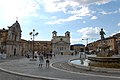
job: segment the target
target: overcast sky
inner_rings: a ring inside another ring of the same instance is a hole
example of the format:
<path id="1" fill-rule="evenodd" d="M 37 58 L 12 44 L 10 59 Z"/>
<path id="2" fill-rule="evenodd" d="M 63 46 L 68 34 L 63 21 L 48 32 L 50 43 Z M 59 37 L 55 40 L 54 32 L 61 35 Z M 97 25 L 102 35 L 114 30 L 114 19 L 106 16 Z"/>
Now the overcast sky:
<path id="1" fill-rule="evenodd" d="M 16 20 L 16 17 L 18 17 L 18 22 L 20 23 L 22 31 L 22 39 L 30 40 L 31 36 L 28 34 L 34 29 L 37 31 L 35 32 L 39 32 L 39 35 L 35 37 L 35 40 L 39 40 L 50 41 L 52 38 L 52 31 L 57 31 L 57 35 L 60 36 L 64 36 L 66 31 L 69 31 L 71 34 L 71 44 L 75 44 L 80 43 L 86 44 L 86 41 L 81 39 L 86 39 L 87 37 L 89 42 L 91 42 L 100 39 L 99 32 L 101 28 L 103 28 L 106 34 L 105 37 L 108 37 L 116 33 L 119 33 L 120 31 L 120 0 L 0 0 L 0 29 L 4 28 L 8 29 L 7 26 L 11 26 Z"/>

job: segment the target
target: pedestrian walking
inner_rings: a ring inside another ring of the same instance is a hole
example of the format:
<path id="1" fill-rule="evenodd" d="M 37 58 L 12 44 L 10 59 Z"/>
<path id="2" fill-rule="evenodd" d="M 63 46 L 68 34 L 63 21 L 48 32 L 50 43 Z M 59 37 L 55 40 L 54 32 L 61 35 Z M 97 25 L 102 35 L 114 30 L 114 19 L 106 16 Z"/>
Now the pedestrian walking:
<path id="1" fill-rule="evenodd" d="M 50 62 L 48 58 L 46 60 L 46 68 L 49 68 Z"/>
<path id="2" fill-rule="evenodd" d="M 43 53 L 39 53 L 38 55 L 39 59 L 39 67 L 42 68 L 44 62 L 44 58 L 42 54 Z"/>

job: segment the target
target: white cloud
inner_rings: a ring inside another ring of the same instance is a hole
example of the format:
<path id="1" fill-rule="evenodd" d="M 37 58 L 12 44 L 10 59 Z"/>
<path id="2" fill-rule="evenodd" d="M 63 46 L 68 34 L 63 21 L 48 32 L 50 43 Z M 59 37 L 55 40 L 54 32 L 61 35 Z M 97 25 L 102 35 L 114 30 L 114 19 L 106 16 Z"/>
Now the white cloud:
<path id="1" fill-rule="evenodd" d="M 99 33 L 101 29 L 100 27 L 85 27 L 87 28 L 82 28 L 76 31 L 80 34 L 81 37 L 79 38 L 71 38 L 71 41 L 72 45 L 74 43 L 80 43 L 87 44 L 87 40 L 88 38 L 88 43 L 92 42 L 99 39 L 100 37 L 99 38 Z"/>
<path id="2" fill-rule="evenodd" d="M 75 39 L 71 38 L 71 40 L 70 40 L 72 44 L 75 43 L 79 43 L 81 39 L 77 39 L 79 38 Z"/>
<path id="3" fill-rule="evenodd" d="M 115 1 L 113 0 L 97 0 L 95 3 L 99 5 L 108 3 L 112 1 Z"/>
<path id="4" fill-rule="evenodd" d="M 56 21 L 49 21 L 45 23 L 47 24 L 61 24 L 62 23 L 71 21 L 75 20 L 82 19 L 79 15 L 75 15 L 68 17 L 69 18 L 55 20 Z"/>
<path id="5" fill-rule="evenodd" d="M 2 13 L 5 18 L 8 19 L 17 17 L 21 18 L 22 17 L 33 16 L 35 17 L 40 15 L 37 14 L 37 10 L 40 8 L 40 4 L 42 4 L 47 12 L 54 12 L 63 11 L 65 13 L 70 11 L 71 12 L 75 14 L 80 14 L 78 15 L 84 16 L 89 15 L 90 11 L 89 13 L 88 7 L 83 7 L 85 3 L 86 4 L 98 3 L 100 4 L 107 3 L 113 0 L 0 0 L 0 10 L 4 12 Z M 82 9 L 77 9 L 80 8 Z"/>
<path id="6" fill-rule="evenodd" d="M 120 21 L 118 24 L 119 28 L 120 26 Z"/>
<path id="7" fill-rule="evenodd" d="M 90 16 L 90 11 L 88 7 L 81 7 L 79 10 L 71 11 L 71 14 L 76 14 L 80 16 Z"/>
<path id="8" fill-rule="evenodd" d="M 83 23 L 86 23 L 86 21 L 83 21 Z"/>
<path id="9" fill-rule="evenodd" d="M 120 8 L 118 10 L 120 13 Z"/>
<path id="10" fill-rule="evenodd" d="M 105 11 L 100 12 L 101 14 L 106 15 L 111 14 L 115 14 L 120 12 L 120 9 L 117 10 L 109 12 Z"/>
<path id="11" fill-rule="evenodd" d="M 86 5 L 95 4 L 99 5 L 108 3 L 112 1 L 115 1 L 113 0 L 73 0 L 81 4 L 82 5 Z"/>
<path id="12" fill-rule="evenodd" d="M 109 12 L 102 11 L 103 12 L 99 12 L 102 14 L 105 15 L 108 14 L 112 14 Z"/>
<path id="13" fill-rule="evenodd" d="M 98 38 L 100 29 L 100 27 L 85 27 L 87 28 L 83 28 L 79 30 L 76 31 L 78 32 L 83 36 L 80 38 L 84 38 L 82 39 L 87 38 Z"/>
<path id="14" fill-rule="evenodd" d="M 98 4 L 99 5 L 108 3 L 114 0 L 43 0 L 45 9 L 47 12 L 56 12 L 61 11 L 65 12 L 69 10 L 72 10 L 73 11 L 80 7 L 85 6 L 87 6 L 91 4 Z"/>
<path id="15" fill-rule="evenodd" d="M 71 11 L 75 11 L 80 7 L 87 6 L 91 4 L 95 4 L 99 5 L 108 3 L 114 0 L 43 0 L 44 4 L 44 5 L 46 12 L 57 12 L 61 11 L 65 12 L 69 11 L 67 12 Z"/>
<path id="16" fill-rule="evenodd" d="M 50 13 L 57 12 L 61 12 L 71 14 L 73 15 L 71 16 L 66 19 L 59 19 L 55 21 L 49 21 L 45 23 L 48 24 L 61 24 L 59 23 L 70 21 L 79 19 L 79 17 L 87 16 L 91 16 L 91 14 L 94 12 L 92 11 L 87 7 L 91 4 L 95 4 L 99 5 L 108 3 L 114 0 L 43 0 L 44 4 L 45 11 L 48 12 L 52 12 Z M 90 19 L 97 19 L 97 17 L 96 16 L 92 16 L 92 18 Z M 73 18 L 74 16 L 74 20 Z"/>
<path id="17" fill-rule="evenodd" d="M 45 11 L 48 12 L 52 12 L 50 13 L 57 12 L 61 12 L 73 15 L 65 19 L 63 18 L 64 19 L 60 19 L 53 21 L 49 21 L 45 23 L 48 24 L 60 24 L 64 22 L 76 20 L 82 18 L 84 16 L 91 16 L 93 17 L 90 19 L 97 19 L 97 16 L 93 16 L 92 15 L 93 11 L 90 10 L 88 6 L 91 4 L 100 4 L 98 5 L 103 4 L 105 4 L 111 2 L 109 1 L 114 1 L 112 0 L 46 0 L 42 1 L 44 2 Z"/>
<path id="18" fill-rule="evenodd" d="M 38 16 L 37 11 L 35 11 L 39 9 L 39 4 L 33 0 L 0 0 L 0 10 L 2 11 L 2 15 L 1 13 L 3 19 L 7 20 L 11 20 L 16 18 L 17 16 L 19 19 L 22 18 L 30 16 L 34 16 L 34 17 Z"/>
<path id="19" fill-rule="evenodd" d="M 92 16 L 91 18 L 92 20 L 97 19 L 97 16 Z"/>
<path id="20" fill-rule="evenodd" d="M 55 16 L 50 17 L 53 19 L 57 19 L 57 17 Z"/>
<path id="21" fill-rule="evenodd" d="M 91 14 L 90 13 L 90 9 L 89 11 L 88 7 L 83 7 L 78 11 L 71 11 L 72 16 L 69 17 L 65 19 L 60 19 L 53 21 L 49 21 L 45 23 L 48 24 L 60 24 L 64 22 L 72 21 L 80 19 L 82 19 L 82 16 L 90 16 Z"/>
<path id="22" fill-rule="evenodd" d="M 48 19 L 48 17 L 43 15 L 38 15 L 37 18 L 42 19 Z"/>
<path id="23" fill-rule="evenodd" d="M 44 4 L 44 5 L 46 12 L 57 12 L 61 11 L 65 12 L 69 9 L 73 8 L 80 5 L 79 4 L 79 3 L 73 1 L 67 0 L 43 0 Z"/>
<path id="24" fill-rule="evenodd" d="M 65 19 L 59 19 L 55 21 L 50 21 L 45 23 L 50 24 L 60 24 L 60 23 L 74 20 L 81 19 L 82 16 L 91 16 L 92 11 L 89 9 L 88 5 L 93 4 L 104 4 L 109 2 L 113 0 L 0 0 L 0 11 L 3 13 L 0 13 L 1 16 L 0 17 L 6 20 L 11 20 L 16 18 L 17 16 L 20 20 L 21 18 L 32 17 L 37 17 L 39 16 L 38 11 L 39 10 L 41 5 L 44 6 L 45 11 L 48 12 L 62 12 L 67 13 L 73 15 Z M 45 18 L 46 20 L 46 17 L 39 17 L 41 18 Z M 56 19 L 55 16 L 54 19 Z"/>

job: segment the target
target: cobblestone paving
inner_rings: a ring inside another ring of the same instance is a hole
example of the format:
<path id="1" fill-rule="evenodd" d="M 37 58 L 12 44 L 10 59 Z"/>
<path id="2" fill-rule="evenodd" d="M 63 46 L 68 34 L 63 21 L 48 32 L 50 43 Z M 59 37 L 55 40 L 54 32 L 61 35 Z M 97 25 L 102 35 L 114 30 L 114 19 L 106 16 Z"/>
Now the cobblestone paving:
<path id="1" fill-rule="evenodd" d="M 0 63 L 9 61 L 19 59 L 26 58 L 23 56 L 14 56 L 12 57 L 8 57 L 5 59 L 0 59 Z"/>
<path id="2" fill-rule="evenodd" d="M 43 79 L 37 78 L 39 79 L 36 78 L 28 77 L 16 75 L 11 74 L 4 72 L 0 70 L 0 80 L 50 80 L 48 79 Z"/>
<path id="3" fill-rule="evenodd" d="M 4 69 L 19 73 L 23 74 L 27 74 L 29 76 L 24 76 L 12 74 L 0 70 L 0 80 L 43 80 L 47 79 L 45 80 L 51 80 L 49 79 L 56 80 L 63 80 L 61 79 L 66 80 L 119 80 L 120 78 L 120 74 L 101 73 L 97 72 L 87 71 L 79 69 L 73 67 L 68 65 L 67 62 L 70 59 L 78 58 L 80 56 L 76 56 L 64 55 L 66 56 L 57 55 L 57 56 L 52 58 L 51 60 L 50 58 L 51 65 L 53 62 L 53 64 L 50 68 L 46 68 L 44 64 L 43 67 L 44 68 L 39 68 L 38 65 L 38 61 L 34 61 L 32 62 L 28 60 L 30 59 L 25 58 L 14 60 L 13 59 L 9 61 L 10 60 L 8 60 L 4 62 L 4 60 L 1 64 L 0 62 L 0 67 Z M 30 75 L 34 76 L 35 77 L 30 77 Z M 43 78 L 44 78 L 44 79 L 40 79 L 40 77 Z M 38 78 L 39 76 L 39 79 Z"/>
<path id="4" fill-rule="evenodd" d="M 86 73 L 84 74 L 88 73 L 87 74 L 100 75 L 109 76 L 113 76 L 120 77 L 120 74 L 114 73 L 98 72 L 92 71 L 87 70 L 79 69 L 73 66 L 71 66 L 66 62 L 56 62 L 58 63 L 53 63 L 52 66 L 59 69 L 71 72 L 82 73 Z"/>

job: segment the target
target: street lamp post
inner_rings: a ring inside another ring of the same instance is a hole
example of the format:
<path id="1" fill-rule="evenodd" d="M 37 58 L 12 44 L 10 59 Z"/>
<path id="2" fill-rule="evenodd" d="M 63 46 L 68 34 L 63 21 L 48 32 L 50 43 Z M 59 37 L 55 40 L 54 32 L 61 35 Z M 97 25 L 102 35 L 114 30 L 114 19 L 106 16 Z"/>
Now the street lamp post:
<path id="1" fill-rule="evenodd" d="M 34 43 L 35 35 L 36 37 L 39 33 L 34 31 L 36 30 L 34 28 L 33 31 L 28 34 L 33 37 L 31 38 L 32 40 L 32 59 L 34 59 Z"/>
<path id="2" fill-rule="evenodd" d="M 81 40 L 86 40 L 86 47 L 88 43 L 88 38 L 84 39 Z"/>
<path id="3" fill-rule="evenodd" d="M 86 40 L 86 44 L 84 52 L 85 51 L 86 52 L 87 51 L 88 53 L 88 46 L 87 48 L 88 42 L 88 38 L 84 39 L 81 40 Z"/>

